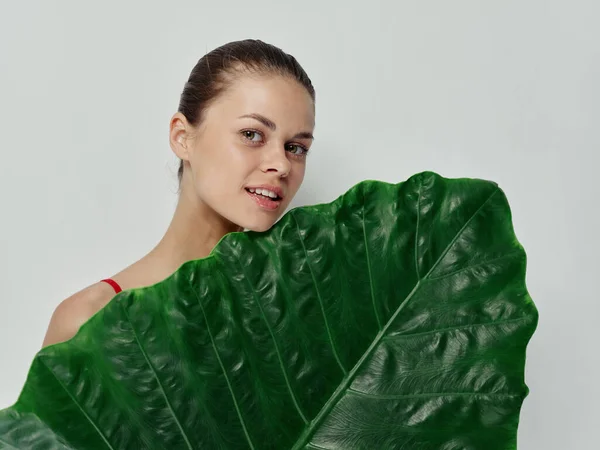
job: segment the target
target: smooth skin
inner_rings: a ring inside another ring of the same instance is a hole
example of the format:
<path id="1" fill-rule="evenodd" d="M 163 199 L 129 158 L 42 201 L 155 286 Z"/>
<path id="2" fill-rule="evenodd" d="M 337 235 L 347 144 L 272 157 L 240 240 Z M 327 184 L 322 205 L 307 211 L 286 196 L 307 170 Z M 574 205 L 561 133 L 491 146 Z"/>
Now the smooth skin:
<path id="1" fill-rule="evenodd" d="M 163 238 L 148 254 L 112 277 L 124 290 L 152 285 L 167 278 L 186 261 L 205 257 L 226 233 L 245 230 L 264 231 L 270 228 L 284 212 L 303 182 L 306 165 L 306 151 L 310 148 L 315 124 L 315 110 L 314 103 L 305 88 L 295 80 L 277 75 L 243 73 L 236 76 L 231 87 L 219 96 L 207 109 L 203 122 L 197 127 L 192 126 L 180 112 L 171 117 L 169 138 L 171 150 L 185 163 L 179 199 L 171 222 Z M 53 314 L 42 346 L 69 340 L 88 319 L 108 303 L 116 295 L 110 285 L 98 281 L 60 302 Z M 283 188 L 284 196 L 278 208 L 273 211 L 260 207 L 250 196 L 244 187 L 268 184 Z"/>

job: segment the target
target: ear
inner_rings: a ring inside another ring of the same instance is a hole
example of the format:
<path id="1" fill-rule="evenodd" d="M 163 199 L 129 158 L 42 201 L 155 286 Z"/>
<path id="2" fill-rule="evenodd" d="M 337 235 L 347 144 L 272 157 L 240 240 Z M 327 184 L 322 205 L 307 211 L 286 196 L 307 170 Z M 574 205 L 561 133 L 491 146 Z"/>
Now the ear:
<path id="1" fill-rule="evenodd" d="M 189 161 L 190 146 L 188 142 L 193 126 L 189 123 L 184 115 L 177 111 L 172 117 L 170 121 L 169 137 L 170 147 L 177 157 L 185 161 Z"/>

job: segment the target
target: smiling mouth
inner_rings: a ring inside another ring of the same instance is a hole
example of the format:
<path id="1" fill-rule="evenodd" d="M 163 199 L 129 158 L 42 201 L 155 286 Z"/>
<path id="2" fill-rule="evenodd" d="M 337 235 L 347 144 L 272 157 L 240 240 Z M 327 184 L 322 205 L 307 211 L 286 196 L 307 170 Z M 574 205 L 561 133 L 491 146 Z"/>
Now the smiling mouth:
<path id="1" fill-rule="evenodd" d="M 272 197 L 268 195 L 261 194 L 254 192 L 253 193 L 254 189 L 250 190 L 249 188 L 245 188 L 245 189 L 248 193 L 252 195 L 256 195 L 274 201 L 281 201 L 282 199 L 283 198 L 278 195 L 275 196 L 277 197 Z"/>
<path id="2" fill-rule="evenodd" d="M 282 198 L 278 196 L 274 198 L 254 192 L 252 192 L 247 188 L 245 189 L 248 194 L 256 203 L 260 207 L 264 209 L 271 210 L 275 210 L 280 206 Z"/>

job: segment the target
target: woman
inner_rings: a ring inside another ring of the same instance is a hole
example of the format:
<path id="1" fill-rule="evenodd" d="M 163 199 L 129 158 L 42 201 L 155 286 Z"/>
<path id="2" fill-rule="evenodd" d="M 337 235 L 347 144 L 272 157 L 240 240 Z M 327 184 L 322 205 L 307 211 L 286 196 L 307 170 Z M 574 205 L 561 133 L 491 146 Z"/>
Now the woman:
<path id="1" fill-rule="evenodd" d="M 225 233 L 245 230 L 263 231 L 270 228 L 282 214 L 299 189 L 304 177 L 307 152 L 312 144 L 315 116 L 315 93 L 310 79 L 295 59 L 278 48 L 256 39 L 227 43 L 202 57 L 192 71 L 182 93 L 178 110 L 171 119 L 169 139 L 171 148 L 181 161 L 178 173 L 180 188 L 178 203 L 171 222 L 163 238 L 148 254 L 111 278 L 94 283 L 61 302 L 52 315 L 43 346 L 67 340 L 77 332 L 80 326 L 105 305 L 120 290 L 152 285 L 168 277 L 186 261 L 206 257 Z"/>

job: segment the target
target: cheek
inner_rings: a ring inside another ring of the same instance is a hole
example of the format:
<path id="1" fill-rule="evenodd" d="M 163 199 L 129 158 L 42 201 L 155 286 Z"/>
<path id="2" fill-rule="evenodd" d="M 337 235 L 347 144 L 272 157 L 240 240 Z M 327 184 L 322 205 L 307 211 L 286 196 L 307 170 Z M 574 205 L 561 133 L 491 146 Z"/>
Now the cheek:
<path id="1" fill-rule="evenodd" d="M 305 164 L 300 164 L 296 167 L 294 167 L 290 175 L 289 184 L 290 189 L 293 191 L 293 196 L 298 191 L 303 181 L 305 173 Z"/>
<path id="2" fill-rule="evenodd" d="M 196 166 L 197 182 L 202 184 L 211 183 L 223 184 L 226 180 L 233 181 L 237 174 L 241 174 L 248 163 L 248 156 L 235 143 L 215 141 L 217 142 L 206 142 L 206 148 L 199 149 L 194 162 Z"/>
<path id="3" fill-rule="evenodd" d="M 241 144 L 230 144 L 223 154 L 222 163 L 225 167 L 229 167 L 233 170 L 236 170 L 241 172 L 253 169 L 259 162 L 260 153 L 254 149 L 250 149 Z"/>
<path id="4" fill-rule="evenodd" d="M 258 163 L 256 159 L 257 152 L 250 152 L 234 143 L 222 143 L 219 147 L 215 146 L 211 150 L 206 152 L 198 159 L 195 183 L 197 192 L 208 204 L 217 209 L 229 204 L 232 199 L 238 199 L 237 195 L 243 192 L 241 188 L 252 179 Z"/>
<path id="5" fill-rule="evenodd" d="M 305 175 L 306 167 L 306 163 L 301 163 L 303 164 L 299 164 L 295 173 L 296 180 L 294 180 L 298 185 L 298 186 L 302 184 Z"/>

